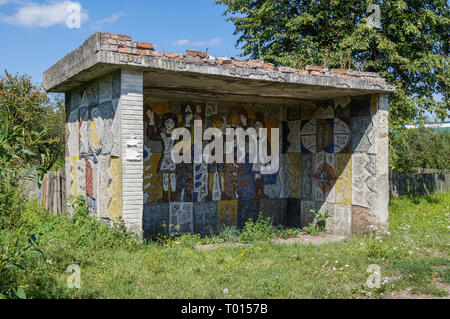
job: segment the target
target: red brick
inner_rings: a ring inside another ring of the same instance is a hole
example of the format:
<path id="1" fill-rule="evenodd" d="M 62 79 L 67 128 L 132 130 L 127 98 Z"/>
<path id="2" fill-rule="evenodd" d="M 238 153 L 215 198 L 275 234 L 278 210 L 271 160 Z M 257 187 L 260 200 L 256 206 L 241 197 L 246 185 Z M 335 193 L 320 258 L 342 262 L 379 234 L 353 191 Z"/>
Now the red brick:
<path id="1" fill-rule="evenodd" d="M 296 72 L 297 73 L 301 75 L 309 75 L 309 71 L 305 70 L 303 70 L 297 69 Z"/>
<path id="2" fill-rule="evenodd" d="M 93 172 L 92 167 L 89 161 L 87 161 L 86 164 L 86 194 L 93 198 L 94 197 L 93 182 Z"/>
<path id="3" fill-rule="evenodd" d="M 140 55 L 150 55 L 150 51 L 148 50 L 141 49 L 137 49 L 137 54 Z"/>
<path id="4" fill-rule="evenodd" d="M 127 35 L 119 34 L 111 34 L 111 36 L 114 40 L 115 39 L 126 41 L 130 41 L 131 40 L 131 36 Z"/>
<path id="5" fill-rule="evenodd" d="M 168 53 L 166 53 L 166 56 L 171 59 L 184 59 L 184 54 Z"/>
<path id="6" fill-rule="evenodd" d="M 310 66 L 306 66 L 306 70 L 309 71 L 315 71 L 319 72 L 323 71 L 323 68 L 319 66 L 312 66 L 308 65 Z"/>
<path id="7" fill-rule="evenodd" d="M 154 50 L 149 52 L 151 56 L 158 57 L 164 57 L 164 53 L 159 51 Z"/>
<path id="8" fill-rule="evenodd" d="M 245 61 L 237 60 L 233 60 L 232 62 L 233 66 L 239 67 L 242 68 L 248 68 L 251 66 Z"/>
<path id="9" fill-rule="evenodd" d="M 347 74 L 347 70 L 343 69 L 331 69 L 330 71 L 334 73 L 343 74 Z"/>
<path id="10" fill-rule="evenodd" d="M 312 71 L 311 70 L 310 75 L 315 76 L 325 76 L 325 74 L 321 72 L 316 71 Z"/>
<path id="11" fill-rule="evenodd" d="M 358 206 L 352 206 L 351 213 L 352 211 L 351 222 L 351 233 L 354 234 L 359 234 L 364 232 L 368 230 L 369 222 L 368 218 L 369 216 L 369 209 L 364 207 Z"/>
<path id="12" fill-rule="evenodd" d="M 275 69 L 275 66 L 273 64 L 265 63 L 263 65 L 264 69 L 265 68 L 273 70 Z"/>
<path id="13" fill-rule="evenodd" d="M 141 42 L 137 42 L 137 47 L 141 49 L 145 49 L 152 50 L 154 49 L 153 44 L 149 43 Z"/>
<path id="14" fill-rule="evenodd" d="M 225 58 L 219 58 L 218 60 L 218 64 L 220 65 L 231 64 L 233 63 L 231 59 Z"/>
<path id="15" fill-rule="evenodd" d="M 290 67 L 286 67 L 280 66 L 282 67 L 278 67 L 278 71 L 285 73 L 295 73 L 296 71 L 296 69 Z"/>
<path id="16" fill-rule="evenodd" d="M 204 52 L 192 50 L 186 50 L 186 55 L 198 57 L 202 58 L 206 58 L 207 56 Z"/>

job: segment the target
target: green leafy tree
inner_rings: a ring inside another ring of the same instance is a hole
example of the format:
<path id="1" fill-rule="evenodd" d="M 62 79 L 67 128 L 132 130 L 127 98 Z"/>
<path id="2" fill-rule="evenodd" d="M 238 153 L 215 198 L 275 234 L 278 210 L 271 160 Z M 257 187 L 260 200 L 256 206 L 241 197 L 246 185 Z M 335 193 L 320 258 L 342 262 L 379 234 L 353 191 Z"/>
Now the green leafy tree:
<path id="1" fill-rule="evenodd" d="M 390 166 L 393 171 L 407 173 L 414 173 L 421 169 L 432 169 L 440 171 L 446 171 L 450 170 L 450 131 L 439 132 L 439 131 L 421 126 L 421 127 L 413 129 L 402 129 L 392 132 L 390 138 Z"/>
<path id="2" fill-rule="evenodd" d="M 388 82 L 396 86 L 397 90 L 391 97 L 391 124 L 395 127 L 423 115 L 425 110 L 436 113 L 442 120 L 447 117 L 450 109 L 449 98 L 450 81 L 449 62 L 450 14 L 448 0 L 422 0 L 362 1 L 350 0 L 346 1 L 332 0 L 323 1 L 283 0 L 216 0 L 216 4 L 225 5 L 224 15 L 228 15 L 227 21 L 233 22 L 235 26 L 235 34 L 239 36 L 236 46 L 243 50 L 242 56 L 260 58 L 278 65 L 301 67 L 308 65 L 320 65 L 330 68 L 348 68 L 380 73 Z M 377 28 L 368 22 L 372 13 L 366 13 L 370 4 L 378 4 L 380 8 L 381 27 Z M 441 102 L 435 96 L 442 96 Z"/>
<path id="3" fill-rule="evenodd" d="M 21 157 L 25 163 L 31 162 L 42 167 L 47 170 L 51 169 L 57 162 L 64 158 L 65 148 L 65 121 L 64 102 L 60 96 L 49 97 L 42 88 L 37 86 L 32 83 L 30 77 L 26 75 L 13 75 L 5 71 L 4 75 L 0 75 L 0 119 L 7 119 L 9 128 L 17 127 L 21 129 L 25 135 L 29 135 L 33 132 L 44 132 L 38 140 L 34 140 L 32 146 L 29 139 L 23 139 L 20 145 L 19 140 L 15 143 L 23 148 L 33 152 L 33 155 L 23 153 Z M 44 154 L 36 158 L 35 154 Z"/>

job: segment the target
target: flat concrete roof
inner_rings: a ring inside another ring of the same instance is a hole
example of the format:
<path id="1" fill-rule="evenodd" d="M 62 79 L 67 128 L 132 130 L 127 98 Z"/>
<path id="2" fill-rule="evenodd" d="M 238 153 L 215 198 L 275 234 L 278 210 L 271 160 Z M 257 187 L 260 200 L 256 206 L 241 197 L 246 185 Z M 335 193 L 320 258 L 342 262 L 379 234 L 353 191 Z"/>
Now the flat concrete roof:
<path id="1" fill-rule="evenodd" d="M 47 92 L 65 92 L 119 69 L 131 69 L 144 72 L 144 93 L 161 96 L 187 98 L 200 96 L 206 99 L 211 98 L 226 97 L 230 100 L 269 103 L 284 102 L 288 103 L 300 100 L 317 100 L 356 95 L 393 92 L 395 88 L 389 84 L 376 73 L 337 69 L 329 69 L 317 66 L 308 66 L 304 69 L 297 69 L 286 67 L 279 67 L 257 60 L 239 60 L 232 58 L 214 58 L 202 52 L 189 50 L 184 54 L 167 53 L 156 51 L 150 43 L 131 41 L 131 36 L 96 32 L 85 43 L 64 57 L 44 73 L 43 86 Z"/>

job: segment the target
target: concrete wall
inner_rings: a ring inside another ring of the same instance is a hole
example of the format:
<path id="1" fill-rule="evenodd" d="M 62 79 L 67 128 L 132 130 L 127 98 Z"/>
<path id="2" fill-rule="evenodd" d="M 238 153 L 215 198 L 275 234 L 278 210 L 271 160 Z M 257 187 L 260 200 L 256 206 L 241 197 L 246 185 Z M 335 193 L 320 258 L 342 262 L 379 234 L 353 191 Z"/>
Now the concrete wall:
<path id="1" fill-rule="evenodd" d="M 208 233 L 226 225 L 243 226 L 248 218 L 256 218 L 260 212 L 267 217 L 271 217 L 275 224 L 299 227 L 307 226 L 314 218 L 312 211 L 329 211 L 328 229 L 329 233 L 344 234 L 363 232 L 369 225 L 386 227 L 388 220 L 388 180 L 387 97 L 382 95 L 366 95 L 352 98 L 342 98 L 319 102 L 302 102 L 298 106 L 233 104 L 209 102 L 164 100 L 145 96 L 144 119 L 144 210 L 143 225 L 145 234 L 150 235 L 165 231 L 173 234 L 196 233 Z M 165 120 L 173 116 L 177 127 L 191 127 L 186 121 L 186 109 L 188 105 L 194 113 L 194 118 L 203 120 L 205 130 L 213 118 L 222 120 L 224 129 L 240 123 L 237 114 L 244 114 L 247 120 L 243 127 L 253 126 L 258 118 L 262 118 L 266 127 L 278 127 L 281 131 L 280 143 L 281 168 L 277 174 L 259 176 L 250 163 L 234 165 L 179 164 L 163 168 L 165 143 L 163 137 Z"/>
<path id="2" fill-rule="evenodd" d="M 329 211 L 328 232 L 339 234 L 359 233 L 371 225 L 385 227 L 388 221 L 388 101 L 386 95 L 366 95 L 315 102 L 300 102 L 296 105 L 232 103 L 227 102 L 166 100 L 153 96 L 143 96 L 143 72 L 120 70 L 97 79 L 66 93 L 67 126 L 66 157 L 66 193 L 87 197 L 91 212 L 102 219 L 115 222 L 124 221 L 129 229 L 151 235 L 166 230 L 171 234 L 206 233 L 225 225 L 243 226 L 249 218 L 256 218 L 260 212 L 277 224 L 298 227 L 307 226 L 314 218 L 312 211 Z M 172 118 L 176 127 L 192 128 L 193 119 L 202 120 L 204 130 L 214 123 L 224 130 L 228 127 L 254 127 L 259 120 L 265 128 L 280 128 L 280 169 L 276 174 L 264 175 L 251 163 L 218 165 L 212 164 L 165 164 L 171 149 L 170 134 L 163 129 L 167 118 Z"/>
<path id="3" fill-rule="evenodd" d="M 118 221 L 122 219 L 122 170 L 121 117 L 119 106 L 122 94 L 121 84 L 122 80 L 122 73 L 118 71 L 66 93 L 66 169 L 66 191 L 68 195 L 81 195 L 88 199 L 90 210 L 100 218 L 111 221 Z"/>

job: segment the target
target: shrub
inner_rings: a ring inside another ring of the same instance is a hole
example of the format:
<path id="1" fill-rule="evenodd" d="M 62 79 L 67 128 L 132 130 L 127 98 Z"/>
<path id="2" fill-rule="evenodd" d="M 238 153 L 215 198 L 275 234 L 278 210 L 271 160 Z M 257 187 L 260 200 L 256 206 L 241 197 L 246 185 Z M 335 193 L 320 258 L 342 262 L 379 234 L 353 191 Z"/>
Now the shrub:
<path id="1" fill-rule="evenodd" d="M 323 232 L 326 232 L 326 223 L 328 216 L 329 218 L 329 213 L 327 210 L 321 213 L 316 213 L 314 220 L 311 224 L 304 228 L 304 230 L 306 233 L 314 235 L 315 234 Z M 311 214 L 312 213 L 316 212 L 313 210 L 311 210 Z"/>
<path id="2" fill-rule="evenodd" d="M 450 169 L 450 139 L 450 131 L 439 132 L 435 130 L 423 127 L 415 129 L 404 129 L 390 133 L 390 165 L 392 170 L 398 172 L 413 173 L 419 169 L 425 169 L 448 170 Z"/>
<path id="3" fill-rule="evenodd" d="M 271 223 L 271 218 L 263 218 L 261 214 L 259 214 L 258 219 L 254 223 L 253 219 L 249 219 L 245 224 L 240 235 L 240 240 L 243 242 L 247 242 L 264 241 L 270 239 L 273 235 L 275 230 Z"/>

